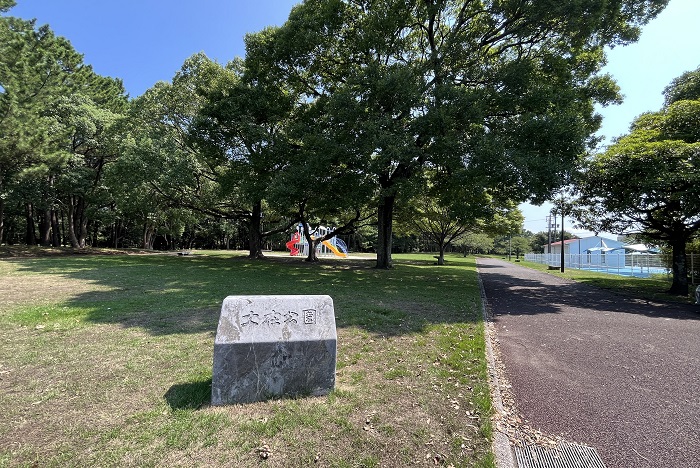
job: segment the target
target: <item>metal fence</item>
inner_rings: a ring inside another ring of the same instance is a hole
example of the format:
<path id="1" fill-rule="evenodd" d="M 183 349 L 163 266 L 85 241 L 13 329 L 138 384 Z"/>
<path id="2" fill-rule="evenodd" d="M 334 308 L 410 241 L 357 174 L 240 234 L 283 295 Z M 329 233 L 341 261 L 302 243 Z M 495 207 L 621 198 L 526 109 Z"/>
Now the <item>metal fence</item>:
<path id="1" fill-rule="evenodd" d="M 660 254 L 619 254 L 593 255 L 585 254 L 564 254 L 564 268 L 570 268 L 609 273 L 618 275 L 640 277 L 648 277 L 652 275 L 664 275 L 671 279 L 672 260 L 670 255 Z M 561 254 L 538 254 L 530 253 L 525 255 L 525 260 L 548 265 L 557 268 L 561 268 Z M 687 254 L 689 280 L 692 285 L 700 283 L 700 254 Z"/>

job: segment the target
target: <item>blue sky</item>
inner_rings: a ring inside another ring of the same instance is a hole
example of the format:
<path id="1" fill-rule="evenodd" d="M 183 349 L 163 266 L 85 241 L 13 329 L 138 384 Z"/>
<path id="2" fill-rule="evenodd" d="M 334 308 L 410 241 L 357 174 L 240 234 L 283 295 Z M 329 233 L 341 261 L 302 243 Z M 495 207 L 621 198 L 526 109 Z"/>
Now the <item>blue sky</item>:
<path id="1" fill-rule="evenodd" d="M 608 51 L 608 63 L 604 70 L 615 78 L 625 98 L 623 104 L 599 109 L 604 119 L 599 135 L 604 136 L 607 143 L 612 138 L 625 134 L 634 118 L 645 112 L 659 110 L 663 103 L 663 90 L 675 78 L 687 71 L 694 70 L 700 66 L 700 28 L 697 23 L 700 18 L 700 0 L 671 0 L 666 9 L 655 19 L 644 27 L 640 40 L 633 44 Z M 546 230 L 545 218 L 551 209 L 550 203 L 539 207 L 525 204 L 520 206 L 526 219 L 525 229 L 535 232 Z M 570 228 L 572 220 L 565 220 L 565 229 L 580 235 L 591 235 L 588 231 Z M 601 233 L 602 235 L 614 238 L 612 234 Z"/>
<path id="2" fill-rule="evenodd" d="M 92 66 L 98 74 L 122 78 L 130 97 L 137 97 L 160 80 L 170 81 L 188 56 L 203 51 L 211 58 L 223 63 L 245 54 L 244 43 L 245 34 L 258 31 L 270 25 L 280 25 L 286 20 L 293 5 L 298 4 L 297 0 L 200 0 L 194 1 L 168 0 L 17 0 L 17 5 L 6 14 L 27 19 L 36 18 L 39 25 L 48 24 L 55 33 L 69 39 L 76 50 L 84 55 L 84 61 Z"/>
<path id="3" fill-rule="evenodd" d="M 36 18 L 39 24 L 49 24 L 56 33 L 69 39 L 75 48 L 99 74 L 122 78 L 129 95 L 136 97 L 160 80 L 170 80 L 188 56 L 201 51 L 222 63 L 244 54 L 244 34 L 261 30 L 266 26 L 283 24 L 296 0 L 200 0 L 196 2 L 176 0 L 124 0 L 116 1 L 82 0 L 17 0 L 17 6 L 7 14 L 28 19 Z M 662 92 L 672 79 L 700 65 L 700 0 L 671 0 L 665 11 L 645 27 L 639 42 L 609 51 L 607 71 L 617 80 L 625 99 L 623 105 L 599 109 L 605 119 L 600 134 L 609 139 L 624 134 L 635 117 L 644 112 L 659 110 L 663 101 Z M 537 207 L 522 205 L 526 220 L 525 228 L 534 232 L 546 230 L 545 218 L 551 206 Z"/>

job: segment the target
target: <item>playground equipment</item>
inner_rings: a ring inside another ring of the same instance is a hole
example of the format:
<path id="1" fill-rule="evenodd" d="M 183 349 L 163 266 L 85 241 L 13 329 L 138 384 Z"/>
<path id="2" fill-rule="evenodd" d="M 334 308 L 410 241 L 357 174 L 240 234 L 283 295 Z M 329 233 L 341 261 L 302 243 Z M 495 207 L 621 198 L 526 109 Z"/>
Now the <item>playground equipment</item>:
<path id="1" fill-rule="evenodd" d="M 346 258 L 348 254 L 347 246 L 342 240 L 336 237 L 332 237 L 317 246 L 317 255 L 322 256 L 334 255 L 339 257 Z M 299 224 L 296 231 L 292 235 L 290 241 L 285 244 L 290 251 L 290 256 L 308 255 L 309 243 L 305 237 L 303 231 L 303 225 Z M 331 229 L 320 225 L 316 230 L 313 231 L 312 240 L 318 237 L 322 237 L 329 233 Z"/>

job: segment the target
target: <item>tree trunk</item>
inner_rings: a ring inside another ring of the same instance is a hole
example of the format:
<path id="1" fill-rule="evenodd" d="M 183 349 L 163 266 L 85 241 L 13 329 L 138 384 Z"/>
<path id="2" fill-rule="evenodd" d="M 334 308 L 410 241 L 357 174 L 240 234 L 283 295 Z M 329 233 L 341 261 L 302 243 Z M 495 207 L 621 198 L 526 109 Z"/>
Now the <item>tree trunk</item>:
<path id="1" fill-rule="evenodd" d="M 153 246 L 154 236 L 154 230 L 150 224 L 147 219 L 144 223 L 142 242 L 142 248 L 146 250 L 152 250 Z"/>
<path id="2" fill-rule="evenodd" d="M 64 246 L 68 245 L 67 244 L 68 237 L 66 234 L 66 216 L 65 211 L 61 208 L 60 215 L 60 220 L 62 244 Z"/>
<path id="3" fill-rule="evenodd" d="M 305 260 L 307 262 L 318 262 L 319 260 L 317 254 L 317 252 L 318 240 L 314 239 L 310 240 L 309 241 L 309 249 L 308 254 Z"/>
<path id="4" fill-rule="evenodd" d="M 88 223 L 86 212 L 87 207 L 84 198 L 80 196 L 79 201 L 79 234 L 78 239 L 80 248 L 84 248 L 86 246 L 86 242 L 88 231 L 87 227 Z"/>
<path id="5" fill-rule="evenodd" d="M 686 245 L 686 241 L 685 237 L 679 236 L 671 241 L 672 249 L 672 264 L 673 280 L 671 288 L 668 292 L 675 295 L 687 296 L 689 291 L 688 284 L 688 273 L 685 250 Z"/>
<path id="6" fill-rule="evenodd" d="M 381 197 L 378 208 L 378 237 L 376 251 L 377 249 L 377 261 L 376 268 L 381 269 L 389 269 L 393 267 L 391 254 L 392 248 L 392 235 L 393 211 L 395 200 L 395 195 L 386 195 Z"/>
<path id="7" fill-rule="evenodd" d="M 264 258 L 262 251 L 262 237 L 261 233 L 262 223 L 262 203 L 259 199 L 253 205 L 249 227 L 249 258 L 254 259 L 259 259 Z"/>
<path id="8" fill-rule="evenodd" d="M 439 247 L 439 255 L 437 260 L 437 264 L 439 265 L 443 265 L 445 264 L 444 255 L 445 250 L 445 246 L 442 242 Z"/>
<path id="9" fill-rule="evenodd" d="M 36 238 L 36 229 L 32 203 L 26 203 L 26 226 L 25 243 L 30 246 L 37 245 Z"/>
<path id="10" fill-rule="evenodd" d="M 114 219 L 116 220 L 112 223 L 112 236 L 110 240 L 110 244 L 114 249 L 118 248 L 118 220 Z"/>
<path id="11" fill-rule="evenodd" d="M 53 247 L 61 247 L 61 242 L 60 229 L 58 215 L 55 209 L 50 209 L 51 225 L 51 243 Z"/>
<path id="12" fill-rule="evenodd" d="M 68 237 L 72 248 L 78 248 L 79 244 L 78 239 L 75 232 L 75 211 L 74 200 L 73 196 L 69 196 L 67 223 L 68 229 Z"/>
<path id="13" fill-rule="evenodd" d="M 312 236 L 309 230 L 309 225 L 304 221 L 302 221 L 304 234 L 307 240 L 308 246 L 308 251 L 307 258 L 304 260 L 307 262 L 318 262 L 319 260 L 317 256 L 317 252 L 316 251 L 318 243 L 318 238 L 312 240 Z"/>
<path id="14" fill-rule="evenodd" d="M 4 217 L 5 203 L 4 199 L 0 196 L 0 246 L 3 242 L 4 236 Z"/>
<path id="15" fill-rule="evenodd" d="M 86 245 L 86 241 L 88 232 L 87 228 L 88 222 L 86 215 L 86 205 L 85 200 L 83 197 L 71 195 L 69 198 L 69 203 L 68 218 L 67 222 L 68 226 L 68 237 L 73 248 L 84 248 Z"/>
<path id="16" fill-rule="evenodd" d="M 51 209 L 47 209 L 42 212 L 40 223 L 40 242 L 43 247 L 47 247 L 51 246 Z"/>
<path id="17" fill-rule="evenodd" d="M 52 198 L 50 194 L 53 193 L 53 189 L 55 177 L 54 175 L 49 175 L 45 181 L 42 193 L 41 205 L 43 208 L 41 212 L 39 227 L 39 238 L 40 244 L 44 247 L 48 247 L 52 245 L 52 238 L 51 234 L 52 226 Z"/>
<path id="18" fill-rule="evenodd" d="M 92 231 L 92 239 L 91 243 L 92 247 L 97 247 L 98 245 L 98 239 L 99 229 L 98 224 L 96 220 L 92 220 L 94 221 L 91 223 Z"/>

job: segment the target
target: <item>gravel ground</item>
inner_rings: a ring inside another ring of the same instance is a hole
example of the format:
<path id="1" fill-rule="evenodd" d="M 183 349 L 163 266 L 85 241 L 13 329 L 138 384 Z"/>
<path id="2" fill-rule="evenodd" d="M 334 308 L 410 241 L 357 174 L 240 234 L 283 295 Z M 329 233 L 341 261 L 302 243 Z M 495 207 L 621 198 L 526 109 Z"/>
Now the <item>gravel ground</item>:
<path id="1" fill-rule="evenodd" d="M 595 447 L 608 467 L 700 467 L 700 307 L 656 303 L 632 299 L 495 259 L 479 259 L 479 269 L 497 333 L 501 357 L 522 422 L 547 434 Z"/>

